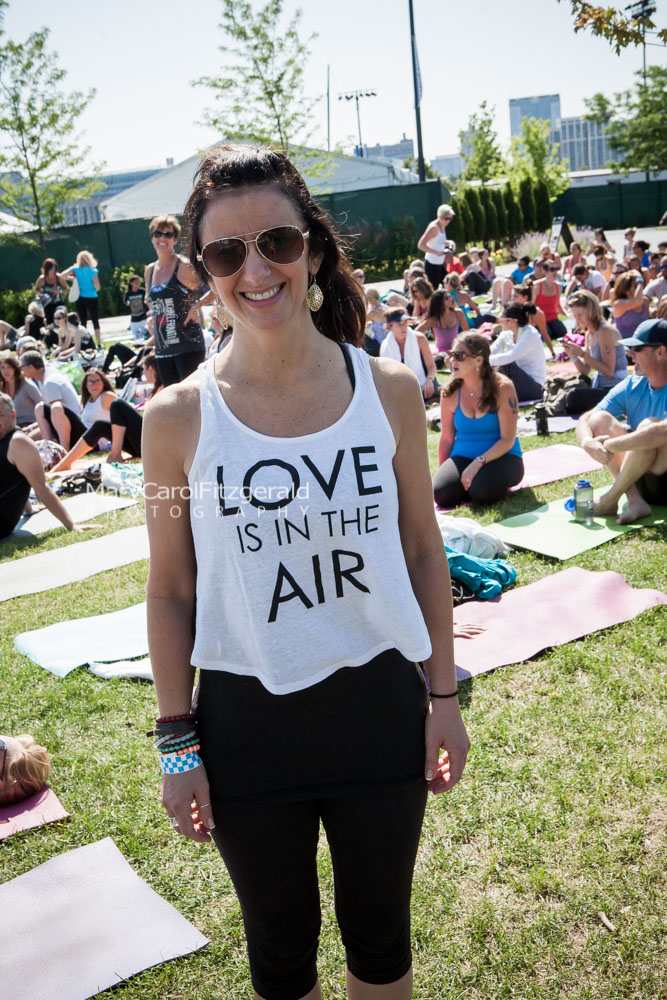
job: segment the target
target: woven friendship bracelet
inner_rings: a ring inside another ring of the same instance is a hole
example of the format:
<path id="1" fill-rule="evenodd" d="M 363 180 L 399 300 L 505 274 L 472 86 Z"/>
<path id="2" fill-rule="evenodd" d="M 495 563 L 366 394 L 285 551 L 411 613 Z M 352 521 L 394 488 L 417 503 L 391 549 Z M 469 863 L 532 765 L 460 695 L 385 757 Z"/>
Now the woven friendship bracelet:
<path id="1" fill-rule="evenodd" d="M 189 721 L 194 719 L 195 717 L 194 713 L 188 713 L 180 715 L 172 716 L 168 716 L 156 718 L 155 722 L 159 724 L 164 723 L 180 721 Z"/>
<path id="2" fill-rule="evenodd" d="M 164 774 L 182 773 L 194 769 L 203 764 L 197 752 L 190 752 L 181 755 L 171 754 L 167 754 L 159 755 L 161 769 Z"/>

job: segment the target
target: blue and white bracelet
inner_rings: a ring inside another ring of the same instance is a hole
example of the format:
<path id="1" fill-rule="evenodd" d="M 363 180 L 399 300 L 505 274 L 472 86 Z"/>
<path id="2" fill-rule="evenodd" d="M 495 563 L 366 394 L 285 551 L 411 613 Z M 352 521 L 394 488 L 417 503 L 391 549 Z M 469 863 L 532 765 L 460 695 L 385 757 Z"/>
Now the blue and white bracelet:
<path id="1" fill-rule="evenodd" d="M 194 769 L 203 763 L 197 752 L 190 752 L 182 754 L 160 754 L 159 757 L 161 769 L 164 774 L 169 774 L 182 773 Z"/>

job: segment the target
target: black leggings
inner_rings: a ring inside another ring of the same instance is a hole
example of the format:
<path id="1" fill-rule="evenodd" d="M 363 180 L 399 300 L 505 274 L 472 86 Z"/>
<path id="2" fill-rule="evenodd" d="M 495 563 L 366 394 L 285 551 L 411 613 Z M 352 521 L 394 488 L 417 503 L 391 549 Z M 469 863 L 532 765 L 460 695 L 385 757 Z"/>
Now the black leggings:
<path id="1" fill-rule="evenodd" d="M 467 274 L 466 280 L 468 287 L 472 295 L 475 296 L 486 294 L 490 290 L 492 282 L 479 272 L 472 271 Z"/>
<path id="2" fill-rule="evenodd" d="M 64 406 L 64 412 L 70 424 L 70 446 L 87 432 L 85 426 L 78 415 L 68 408 Z M 51 406 L 48 404 L 44 404 L 43 412 L 44 416 L 50 427 L 53 439 L 59 440 L 57 432 L 51 420 Z"/>
<path id="3" fill-rule="evenodd" d="M 515 388 L 519 402 L 524 402 L 538 400 L 542 400 L 543 391 L 541 384 L 528 375 L 515 361 L 505 365 L 499 366 L 497 370 L 511 379 Z"/>
<path id="4" fill-rule="evenodd" d="M 120 360 L 123 366 L 129 361 L 138 357 L 137 353 L 121 342 L 118 342 L 113 344 L 107 353 L 102 369 L 105 373 L 108 371 L 114 359 Z"/>
<path id="5" fill-rule="evenodd" d="M 95 332 L 99 332 L 99 301 L 97 297 L 86 297 L 80 296 L 76 303 L 76 310 L 78 313 L 81 321 L 81 325 L 85 328 L 89 317 L 92 322 Z"/>
<path id="6" fill-rule="evenodd" d="M 193 351 L 168 357 L 156 357 L 156 363 L 158 372 L 163 386 L 171 385 L 181 381 L 194 372 L 205 359 L 205 350 Z"/>
<path id="7" fill-rule="evenodd" d="M 567 334 L 567 329 L 564 324 L 560 319 L 557 318 L 546 323 L 546 325 L 549 334 L 552 339 L 562 338 Z"/>
<path id="8" fill-rule="evenodd" d="M 214 838 L 231 876 L 243 913 L 253 987 L 266 1000 L 297 1000 L 312 990 L 317 978 L 316 958 L 320 923 L 320 905 L 316 861 L 320 822 L 324 825 L 332 858 L 336 913 L 350 970 L 360 981 L 381 985 L 399 980 L 410 969 L 410 901 L 412 876 L 427 795 L 424 777 L 424 719 L 428 701 L 422 672 L 395 650 L 388 650 L 361 667 L 344 667 L 312 687 L 282 695 L 271 695 L 257 679 L 215 670 L 201 670 L 197 709 L 202 758 L 206 768 L 215 823 Z"/>
<path id="9" fill-rule="evenodd" d="M 568 392 L 565 398 L 565 413 L 573 415 L 580 414 L 594 408 L 607 394 L 610 390 L 607 388 L 599 389 L 581 386 L 573 389 Z"/>
<path id="10" fill-rule="evenodd" d="M 435 291 L 440 286 L 443 281 L 446 274 L 446 267 L 444 263 L 440 264 L 434 264 L 425 260 L 424 265 L 426 278 L 429 280 Z"/>
<path id="11" fill-rule="evenodd" d="M 142 415 L 135 410 L 133 406 L 124 400 L 116 399 L 111 404 L 109 413 L 110 421 L 96 420 L 83 435 L 84 441 L 93 449 L 102 438 L 111 439 L 113 425 L 125 427 L 125 434 L 122 449 L 135 457 L 141 457 L 141 445 Z"/>
<path id="12" fill-rule="evenodd" d="M 480 467 L 467 491 L 463 487 L 460 479 L 463 470 L 475 459 L 458 455 L 448 458 L 438 469 L 433 479 L 434 498 L 439 507 L 452 508 L 467 501 L 479 505 L 495 503 L 505 497 L 509 488 L 519 483 L 524 475 L 523 457 L 516 455 L 507 454 Z"/>

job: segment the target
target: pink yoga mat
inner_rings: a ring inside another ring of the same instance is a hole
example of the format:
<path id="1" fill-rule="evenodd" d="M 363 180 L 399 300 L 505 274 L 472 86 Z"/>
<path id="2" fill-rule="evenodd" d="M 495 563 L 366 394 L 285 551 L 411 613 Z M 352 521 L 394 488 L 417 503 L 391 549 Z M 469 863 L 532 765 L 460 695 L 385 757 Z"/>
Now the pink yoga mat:
<path id="1" fill-rule="evenodd" d="M 563 444 L 557 444 L 542 448 L 538 448 L 523 453 L 524 467 L 524 477 L 520 483 L 511 488 L 511 492 L 530 487 L 541 485 L 575 475 L 582 475 L 602 468 L 601 464 L 589 456 L 583 449 L 576 446 Z"/>
<path id="2" fill-rule="evenodd" d="M 0 841 L 16 833 L 35 828 L 66 818 L 70 815 L 64 808 L 53 791 L 46 785 L 41 791 L 18 803 L 0 808 Z"/>
<path id="3" fill-rule="evenodd" d="M 478 624 L 486 627 L 486 631 L 472 639 L 455 639 L 455 656 L 459 680 L 469 678 L 505 665 L 522 662 L 551 647 L 562 645 L 599 630 L 630 620 L 647 609 L 667 602 L 667 596 L 660 591 L 649 589 L 633 589 L 619 574 L 612 572 L 595 572 L 574 567 L 550 575 L 534 583 L 508 591 L 494 601 L 466 603 L 454 609 L 455 624 Z"/>

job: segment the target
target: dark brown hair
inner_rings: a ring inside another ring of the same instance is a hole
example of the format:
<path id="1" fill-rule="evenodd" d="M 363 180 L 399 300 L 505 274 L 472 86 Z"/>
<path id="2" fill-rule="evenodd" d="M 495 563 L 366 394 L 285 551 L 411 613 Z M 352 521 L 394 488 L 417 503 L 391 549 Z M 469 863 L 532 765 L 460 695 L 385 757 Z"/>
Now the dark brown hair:
<path id="1" fill-rule="evenodd" d="M 82 407 L 85 406 L 90 399 L 90 393 L 88 389 L 87 382 L 88 377 L 91 373 L 101 377 L 103 384 L 103 391 L 110 391 L 115 392 L 111 383 L 107 375 L 100 368 L 90 367 L 85 373 L 81 386 L 81 401 Z"/>
<path id="2" fill-rule="evenodd" d="M 0 363 L 4 362 L 10 366 L 14 372 L 14 382 L 15 394 L 16 394 L 25 381 L 18 359 L 15 355 L 11 354 L 0 357 Z M 0 374 L 0 385 L 2 385 L 3 391 L 6 391 L 3 378 Z"/>
<path id="3" fill-rule="evenodd" d="M 55 259 L 46 257 L 43 261 L 41 269 L 43 275 L 46 275 L 47 271 L 54 270 L 57 272 L 57 263 Z"/>
<path id="4" fill-rule="evenodd" d="M 465 332 L 457 336 L 453 345 L 453 351 L 462 346 L 472 357 L 481 357 L 482 396 L 480 400 L 480 409 L 485 409 L 490 412 L 494 412 L 498 409 L 500 385 L 500 379 L 497 373 L 490 363 L 490 342 L 481 334 L 470 332 Z M 442 395 L 448 397 L 458 390 L 463 381 L 460 377 L 451 376 L 442 389 Z"/>
<path id="5" fill-rule="evenodd" d="M 186 205 L 183 216 L 184 239 L 189 260 L 203 283 L 210 284 L 211 278 L 196 257 L 201 248 L 199 233 L 203 217 L 209 204 L 227 191 L 270 184 L 280 189 L 300 213 L 309 232 L 309 248 L 312 255 L 322 254 L 322 262 L 317 274 L 317 281 L 324 295 L 323 306 L 311 316 L 318 331 L 332 340 L 349 342 L 356 345 L 362 342 L 366 321 L 366 305 L 363 291 L 353 276 L 347 257 L 347 247 L 326 212 L 313 200 L 302 177 L 285 155 L 273 150 L 240 145 L 218 145 L 206 152 L 196 172 L 194 187 Z"/>

